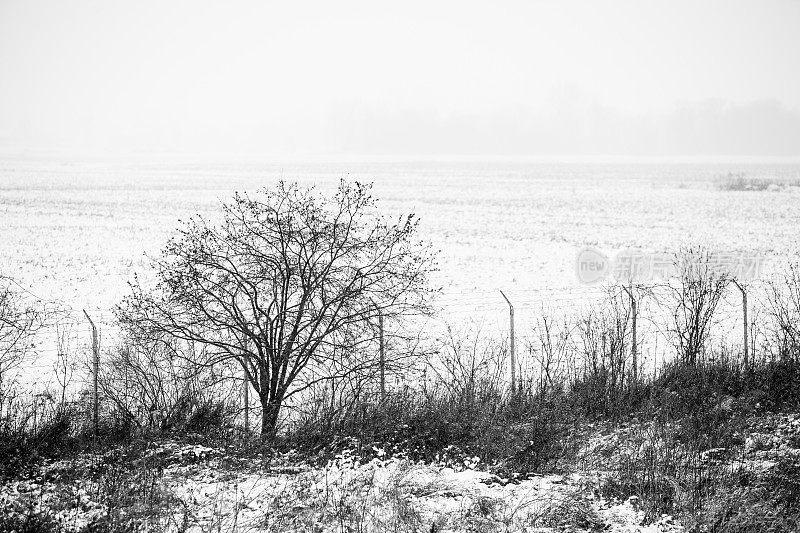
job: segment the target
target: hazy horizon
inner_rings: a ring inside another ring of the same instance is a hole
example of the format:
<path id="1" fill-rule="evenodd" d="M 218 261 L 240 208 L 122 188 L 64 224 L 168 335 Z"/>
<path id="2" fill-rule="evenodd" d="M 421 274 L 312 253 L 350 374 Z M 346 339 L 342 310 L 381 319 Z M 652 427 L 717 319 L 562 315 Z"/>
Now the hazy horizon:
<path id="1" fill-rule="evenodd" d="M 796 64 L 800 43 L 800 2 L 790 0 L 653 4 L 637 2 L 510 2 L 490 8 L 489 3 L 409 3 L 385 8 L 365 2 L 283 5 L 249 2 L 123 3 L 80 1 L 65 3 L 50 1 L 0 1 L 0 152 L 102 157 L 151 154 L 260 157 L 347 156 L 417 157 L 464 156 L 800 156 L 800 71 Z"/>

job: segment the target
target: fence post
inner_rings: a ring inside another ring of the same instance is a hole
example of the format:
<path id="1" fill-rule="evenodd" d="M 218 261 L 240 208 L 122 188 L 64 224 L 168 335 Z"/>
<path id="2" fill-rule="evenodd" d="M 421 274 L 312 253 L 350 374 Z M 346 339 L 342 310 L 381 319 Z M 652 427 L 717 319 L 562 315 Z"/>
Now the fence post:
<path id="1" fill-rule="evenodd" d="M 249 383 L 246 370 L 244 370 L 244 378 L 243 382 L 244 390 L 244 421 L 245 435 L 249 437 Z"/>
<path id="2" fill-rule="evenodd" d="M 632 290 L 633 286 L 629 288 L 623 285 L 623 288 L 629 296 L 631 304 L 632 320 L 632 346 L 631 350 L 633 369 L 633 382 L 636 383 L 638 379 L 638 356 L 637 333 L 637 303 Z"/>
<path id="3" fill-rule="evenodd" d="M 748 310 L 747 293 L 745 287 L 736 280 L 734 278 L 733 282 L 740 291 L 742 295 L 743 317 L 743 345 L 744 367 L 746 371 L 749 367 L 748 365 L 749 357 L 748 325 Z"/>
<path id="4" fill-rule="evenodd" d="M 248 373 L 246 363 L 247 358 L 246 353 L 248 345 L 248 339 L 244 334 L 241 341 L 241 348 L 243 353 L 241 362 L 243 375 L 243 396 L 244 418 L 244 425 L 245 437 L 249 436 L 249 386 Z"/>
<path id="5" fill-rule="evenodd" d="M 510 324 L 510 348 L 511 370 L 511 392 L 513 396 L 516 391 L 516 365 L 515 344 L 514 321 L 514 308 L 510 301 L 501 289 L 500 291 L 501 294 L 508 304 L 509 308 Z"/>
<path id="6" fill-rule="evenodd" d="M 379 339 L 380 373 L 380 388 L 382 401 L 386 401 L 385 376 L 385 357 L 384 334 L 384 322 L 382 312 L 378 310 Z"/>
<path id="7" fill-rule="evenodd" d="M 38 419 L 38 410 L 39 398 L 39 394 L 34 394 L 34 399 L 33 422 L 33 432 L 35 435 L 37 431 Z"/>
<path id="8" fill-rule="evenodd" d="M 94 323 L 86 311 L 87 310 L 83 310 L 84 314 L 91 325 L 92 331 L 93 370 L 93 387 L 94 391 L 93 404 L 93 416 L 94 436 L 95 444 L 97 439 L 99 423 L 99 399 L 98 384 L 99 362 L 99 347 L 97 329 Z"/>

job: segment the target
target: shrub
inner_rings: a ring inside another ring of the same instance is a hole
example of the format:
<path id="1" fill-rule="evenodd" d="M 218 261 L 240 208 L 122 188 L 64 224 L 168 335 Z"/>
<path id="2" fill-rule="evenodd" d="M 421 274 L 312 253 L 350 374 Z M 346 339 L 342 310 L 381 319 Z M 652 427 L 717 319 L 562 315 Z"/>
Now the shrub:
<path id="1" fill-rule="evenodd" d="M 49 457 L 54 457 L 64 452 L 75 444 L 74 433 L 74 414 L 70 410 L 62 409 L 57 411 L 49 418 L 44 421 L 32 434 L 28 436 L 29 446 L 33 447 L 37 453 Z"/>
<path id="2" fill-rule="evenodd" d="M 47 512 L 37 511 L 33 509 L 23 510 L 16 510 L 8 509 L 0 509 L 0 533 L 52 533 L 61 531 L 61 528 L 57 521 Z"/>
<path id="3" fill-rule="evenodd" d="M 481 463 L 492 466 L 499 472 L 537 472 L 554 469 L 567 452 L 565 440 L 569 427 L 569 417 L 544 409 L 534 395 L 523 391 L 516 397 L 502 395 L 494 383 L 482 382 L 469 389 L 455 389 L 437 385 L 425 391 L 401 391 L 389 393 L 385 401 L 354 400 L 341 416 L 324 409 L 317 410 L 298 421 L 289 431 L 282 443 L 283 447 L 305 450 L 326 460 L 347 447 L 366 458 L 375 454 L 373 448 L 384 450 L 391 455 L 402 455 L 414 460 L 435 461 L 460 466 L 478 456 Z M 318 399 L 321 404 L 329 403 L 328 399 Z"/>
<path id="4" fill-rule="evenodd" d="M 793 186 L 800 186 L 800 180 L 772 178 L 759 178 L 749 177 L 742 173 L 730 173 L 715 180 L 716 187 L 720 190 L 725 191 L 757 191 L 778 190 Z"/>
<path id="5" fill-rule="evenodd" d="M 8 419 L 0 421 L 0 468 L 0 472 L 4 469 L 12 472 L 39 457 L 58 457 L 78 447 L 81 441 L 79 434 L 80 430 L 76 415 L 72 409 L 56 409 L 47 415 L 43 415 L 37 426 L 33 427 L 26 422 L 15 424 Z M 16 415 L 8 418 L 17 418 Z"/>
<path id="6" fill-rule="evenodd" d="M 800 525 L 800 465 L 796 459 L 784 458 L 774 467 L 762 475 L 747 471 L 742 471 L 718 482 L 713 493 L 708 499 L 709 506 L 701 513 L 696 514 L 691 521 L 696 529 L 713 533 L 748 533 L 752 531 L 766 531 L 778 533 L 797 532 Z"/>

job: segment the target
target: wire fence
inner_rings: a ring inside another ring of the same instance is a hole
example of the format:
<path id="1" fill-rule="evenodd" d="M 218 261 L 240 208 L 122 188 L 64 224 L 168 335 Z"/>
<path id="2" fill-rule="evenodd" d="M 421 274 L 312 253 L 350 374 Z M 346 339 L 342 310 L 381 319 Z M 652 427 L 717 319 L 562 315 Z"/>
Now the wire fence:
<path id="1" fill-rule="evenodd" d="M 614 305 L 624 310 L 626 349 L 637 354 L 641 373 L 656 372 L 658 367 L 675 356 L 677 351 L 674 318 L 676 280 L 625 286 L 617 284 L 552 286 L 537 288 L 505 288 L 502 295 L 499 289 L 443 291 L 433 302 L 434 313 L 422 326 L 421 340 L 434 350 L 446 341 L 447 335 L 472 335 L 494 340 L 508 354 L 513 327 L 515 351 L 511 360 L 518 379 L 535 379 L 541 375 L 545 357 L 548 328 L 561 328 L 565 350 L 580 352 L 581 321 Z M 77 308 L 59 301 L 44 300 L 29 292 L 37 300 L 58 307 L 59 311 L 43 325 L 28 356 L 17 368 L 11 380 L 27 397 L 45 403 L 68 397 L 89 403 L 95 393 L 101 405 L 106 401 L 101 391 L 95 391 L 91 325 L 87 313 L 98 329 L 100 366 L 121 341 L 121 332 L 112 308 Z M 729 283 L 714 311 L 706 343 L 712 353 L 728 353 L 740 358 L 745 351 L 743 300 L 741 292 Z M 769 293 L 784 279 L 779 276 L 748 280 L 745 290 L 748 297 L 748 349 L 751 359 L 765 356 L 769 349 Z M 636 339 L 631 339 L 631 324 L 636 321 Z M 631 312 L 635 300 L 636 314 Z"/>
<path id="2" fill-rule="evenodd" d="M 518 342 L 536 342 L 541 320 L 572 321 L 605 305 L 615 298 L 627 298 L 623 285 L 606 284 L 599 286 L 567 286 L 515 289 L 504 289 L 514 310 L 516 327 L 515 338 Z M 34 348 L 19 370 L 24 371 L 48 371 L 58 364 L 57 356 L 65 351 L 86 356 L 91 354 L 92 328 L 84 313 L 88 313 L 98 330 L 103 351 L 108 351 L 119 339 L 119 326 L 112 308 L 74 308 L 61 301 L 44 300 L 36 296 L 37 300 L 59 306 L 61 312 L 46 322 L 38 333 Z M 425 338 L 432 341 L 447 328 L 461 327 L 480 328 L 485 335 L 501 339 L 508 336 L 509 325 L 509 305 L 498 290 L 445 291 L 433 300 L 434 316 L 426 323 L 428 330 Z M 665 291 L 674 289 L 676 285 L 666 282 L 633 285 L 637 300 L 637 323 L 642 349 L 647 349 L 651 338 L 658 336 L 664 342 L 669 342 L 670 297 Z M 741 345 L 742 339 L 733 332 L 742 330 L 742 303 L 740 294 L 728 287 L 715 311 L 710 342 L 726 341 L 730 346 Z M 768 307 L 767 294 L 773 283 L 783 281 L 779 276 L 748 281 L 749 313 L 755 323 L 762 317 L 762 311 Z"/>

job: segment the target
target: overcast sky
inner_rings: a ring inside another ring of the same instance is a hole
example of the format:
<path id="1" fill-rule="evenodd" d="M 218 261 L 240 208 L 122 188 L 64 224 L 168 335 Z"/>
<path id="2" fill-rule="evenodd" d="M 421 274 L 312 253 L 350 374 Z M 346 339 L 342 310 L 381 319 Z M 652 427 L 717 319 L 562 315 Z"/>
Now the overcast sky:
<path id="1" fill-rule="evenodd" d="M 800 1 L 644 1 L 394 2 L 84 1 L 0 0 L 0 146 L 79 154 L 180 153 L 273 155 L 324 154 L 437 155 L 542 155 L 567 154 L 648 155 L 800 155 Z"/>

